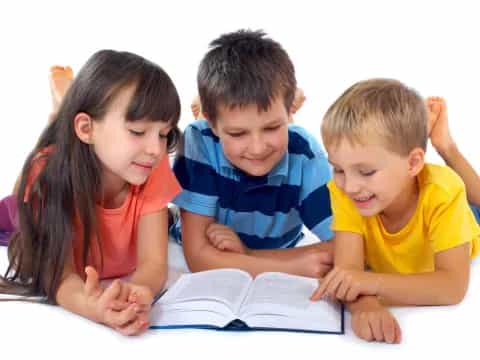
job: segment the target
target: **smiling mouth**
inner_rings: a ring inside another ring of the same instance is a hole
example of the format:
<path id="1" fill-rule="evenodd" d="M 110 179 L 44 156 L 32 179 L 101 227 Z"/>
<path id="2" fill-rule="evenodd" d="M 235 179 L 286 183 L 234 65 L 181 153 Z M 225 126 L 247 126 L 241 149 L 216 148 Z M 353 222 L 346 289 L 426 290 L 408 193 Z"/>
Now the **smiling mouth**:
<path id="1" fill-rule="evenodd" d="M 372 195 L 369 196 L 352 198 L 352 199 L 358 207 L 363 207 L 369 204 L 369 202 L 376 196 L 372 194 Z"/>
<path id="2" fill-rule="evenodd" d="M 153 168 L 153 164 L 145 164 L 134 162 L 133 163 L 133 164 L 139 167 L 146 169 L 151 169 Z"/>

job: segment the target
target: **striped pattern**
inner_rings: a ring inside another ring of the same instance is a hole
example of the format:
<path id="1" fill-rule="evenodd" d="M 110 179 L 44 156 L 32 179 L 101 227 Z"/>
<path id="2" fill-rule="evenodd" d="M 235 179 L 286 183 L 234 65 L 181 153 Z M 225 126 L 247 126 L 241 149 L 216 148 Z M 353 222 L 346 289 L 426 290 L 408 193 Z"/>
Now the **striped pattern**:
<path id="1" fill-rule="evenodd" d="M 248 248 L 263 249 L 293 247 L 303 235 L 301 229 L 303 224 L 310 229 L 322 240 L 329 240 L 333 235 L 330 229 L 331 218 L 330 197 L 326 184 L 331 177 L 331 171 L 325 156 L 316 139 L 299 126 L 290 125 L 288 151 L 282 159 L 267 176 L 259 177 L 252 177 L 235 168 L 225 157 L 218 139 L 209 128 L 207 121 L 199 120 L 189 125 L 184 132 L 184 153 L 176 157 L 174 171 L 184 191 L 172 201 L 179 207 L 194 213 L 214 217 L 216 222 L 227 225 L 236 231 Z M 178 239 L 180 226 L 178 222 L 171 233 Z"/>

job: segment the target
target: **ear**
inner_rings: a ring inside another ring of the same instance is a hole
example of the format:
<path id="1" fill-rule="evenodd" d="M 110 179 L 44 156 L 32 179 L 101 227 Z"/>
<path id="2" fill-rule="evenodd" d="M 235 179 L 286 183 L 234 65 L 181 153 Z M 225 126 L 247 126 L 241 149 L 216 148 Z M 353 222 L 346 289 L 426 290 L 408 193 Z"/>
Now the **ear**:
<path id="1" fill-rule="evenodd" d="M 93 120 L 88 114 L 81 112 L 76 115 L 74 119 L 74 126 L 75 132 L 78 138 L 83 142 L 87 144 L 92 144 L 93 138 L 92 140 L 93 126 Z"/>
<path id="2" fill-rule="evenodd" d="M 418 175 L 418 174 L 423 168 L 425 164 L 425 152 L 423 149 L 419 148 L 414 148 L 410 153 L 408 157 L 408 167 L 409 175 L 414 176 Z"/>

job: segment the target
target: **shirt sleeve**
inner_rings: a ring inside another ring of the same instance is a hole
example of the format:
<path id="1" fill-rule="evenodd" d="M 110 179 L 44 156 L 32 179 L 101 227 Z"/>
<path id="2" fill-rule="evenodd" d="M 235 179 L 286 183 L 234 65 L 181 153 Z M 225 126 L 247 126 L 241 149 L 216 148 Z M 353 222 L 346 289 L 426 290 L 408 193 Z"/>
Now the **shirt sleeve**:
<path id="1" fill-rule="evenodd" d="M 217 214 L 219 189 L 217 183 L 219 176 L 214 166 L 216 162 L 215 157 L 221 146 L 209 128 L 203 130 L 191 125 L 186 128 L 184 135 L 184 149 L 176 158 L 173 169 L 183 189 L 183 191 L 172 202 L 181 208 L 196 214 L 213 217 Z"/>
<path id="2" fill-rule="evenodd" d="M 435 194 L 431 194 L 425 201 L 430 205 L 427 219 L 428 229 L 428 238 L 431 243 L 434 252 L 440 252 L 470 242 L 473 244 L 479 235 L 479 229 L 467 201 L 465 188 L 462 183 L 455 192 L 449 193 L 437 190 Z M 474 250 L 472 245 L 471 253 Z"/>
<path id="3" fill-rule="evenodd" d="M 158 211 L 164 208 L 175 196 L 181 192 L 181 187 L 170 167 L 168 155 L 165 155 L 159 163 L 154 169 L 147 181 L 143 190 L 143 205 L 140 214 L 141 215 Z"/>
<path id="4" fill-rule="evenodd" d="M 352 202 L 335 184 L 333 180 L 328 183 L 328 187 L 330 191 L 332 211 L 333 212 L 332 231 L 339 231 L 357 233 L 364 236 L 365 230 L 365 221 Z"/>
<path id="5" fill-rule="evenodd" d="M 309 143 L 309 146 L 312 152 L 309 158 L 305 159 L 302 168 L 302 178 L 298 211 L 303 223 L 311 231 L 321 240 L 328 240 L 333 237 L 333 233 L 331 229 L 332 214 L 330 200 L 330 195 L 327 186 L 328 181 L 331 179 L 331 170 L 326 157 L 319 144 L 313 137 L 306 134 L 302 134 Z"/>
<path id="6" fill-rule="evenodd" d="M 47 148 L 43 149 L 37 154 L 35 156 L 32 161 L 28 172 L 28 176 L 25 191 L 24 198 L 23 202 L 27 203 L 30 195 L 31 187 L 46 165 L 48 158 L 48 156 L 51 152 L 53 148 L 48 146 Z"/>

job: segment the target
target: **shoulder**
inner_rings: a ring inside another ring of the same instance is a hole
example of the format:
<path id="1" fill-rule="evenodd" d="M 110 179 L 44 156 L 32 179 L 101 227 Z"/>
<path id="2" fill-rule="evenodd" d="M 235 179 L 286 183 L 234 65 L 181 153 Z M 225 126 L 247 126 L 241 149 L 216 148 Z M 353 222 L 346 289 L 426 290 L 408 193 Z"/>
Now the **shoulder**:
<path id="1" fill-rule="evenodd" d="M 202 140 L 210 138 L 218 140 L 209 126 L 208 122 L 205 120 L 199 119 L 201 120 L 196 120 L 187 126 L 184 131 L 184 137 L 189 139 L 196 140 Z"/>
<path id="2" fill-rule="evenodd" d="M 316 137 L 304 128 L 300 126 L 293 124 L 288 125 L 289 140 L 288 149 L 289 153 L 302 155 L 309 159 L 318 158 L 322 158 L 326 160 L 326 156 L 325 153 Z"/>
<path id="3" fill-rule="evenodd" d="M 430 198 L 430 201 L 435 200 L 443 202 L 447 202 L 451 201 L 457 197 L 462 193 L 465 193 L 465 186 L 461 178 L 450 168 L 446 166 L 431 164 L 426 164 L 424 168 L 418 177 L 420 188 L 424 195 Z"/>

